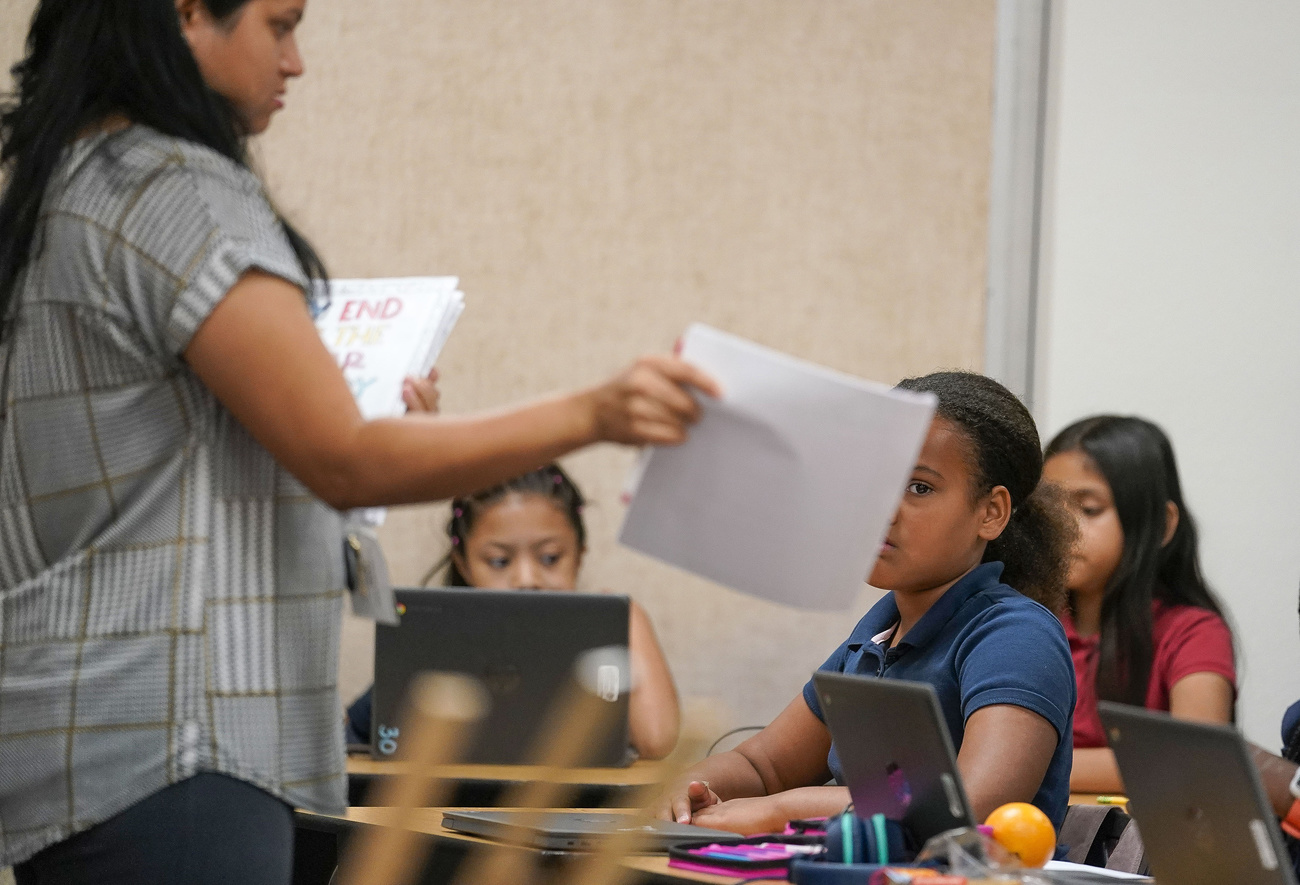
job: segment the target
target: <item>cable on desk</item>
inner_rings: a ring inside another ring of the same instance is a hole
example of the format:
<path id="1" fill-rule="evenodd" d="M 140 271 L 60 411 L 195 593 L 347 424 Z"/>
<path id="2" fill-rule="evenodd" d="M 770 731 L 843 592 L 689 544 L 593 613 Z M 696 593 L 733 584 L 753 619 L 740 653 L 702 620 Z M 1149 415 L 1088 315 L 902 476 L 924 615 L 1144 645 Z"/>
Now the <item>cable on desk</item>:
<path id="1" fill-rule="evenodd" d="M 765 726 L 757 725 L 759 726 L 743 726 L 732 729 L 726 732 L 714 741 L 709 747 L 706 753 L 706 757 L 712 755 L 715 749 L 722 741 L 731 736 L 744 731 L 761 731 Z"/>

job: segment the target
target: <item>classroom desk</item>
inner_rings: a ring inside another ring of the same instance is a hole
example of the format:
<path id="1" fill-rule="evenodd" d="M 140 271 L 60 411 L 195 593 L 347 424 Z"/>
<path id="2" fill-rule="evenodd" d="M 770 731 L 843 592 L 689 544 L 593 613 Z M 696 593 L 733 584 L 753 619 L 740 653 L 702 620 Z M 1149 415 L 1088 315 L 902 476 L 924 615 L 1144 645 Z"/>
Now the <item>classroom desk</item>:
<path id="1" fill-rule="evenodd" d="M 382 823 L 387 809 L 371 807 L 353 807 L 341 816 L 325 815 L 300 810 L 295 812 L 295 864 L 293 885 L 328 885 L 342 848 L 348 839 L 362 827 Z M 441 823 L 444 808 L 426 808 L 415 811 L 411 829 L 424 835 L 431 842 L 425 869 L 419 885 L 440 885 L 451 881 L 459 864 L 477 846 L 490 844 L 487 840 L 447 830 Z M 676 870 L 668 867 L 666 854 L 626 857 L 622 862 L 623 868 L 636 872 L 631 880 L 639 885 L 678 885 L 682 883 L 712 883 L 716 885 L 730 885 L 737 880 L 735 876 L 716 876 Z M 529 852 L 536 855 L 544 866 L 552 870 L 557 881 L 563 881 L 565 863 L 584 856 L 582 852 L 540 851 L 508 846 L 509 851 Z"/>
<path id="2" fill-rule="evenodd" d="M 573 788 L 567 802 L 570 807 L 591 807 L 634 804 L 640 789 L 658 783 L 662 778 L 665 770 L 661 763 L 640 761 L 624 768 L 588 768 L 567 770 L 564 782 Z M 541 770 L 538 766 L 457 764 L 438 767 L 437 775 L 455 782 L 453 792 L 447 804 L 458 807 L 497 807 L 511 789 L 536 777 Z M 375 759 L 367 755 L 349 755 L 347 762 L 348 786 L 348 804 L 355 807 L 369 805 L 374 799 L 368 800 L 369 790 L 375 783 L 402 771 L 402 763 Z"/>
<path id="3" fill-rule="evenodd" d="M 295 811 L 295 863 L 293 885 L 329 885 L 341 851 L 348 838 L 361 827 L 375 824 L 383 819 L 385 810 L 372 807 L 351 807 L 343 816 L 325 815 L 304 811 Z M 429 808 L 416 810 L 412 828 L 432 841 L 424 873 L 419 885 L 440 885 L 451 881 L 457 867 L 475 846 L 487 843 L 483 839 L 446 830 L 441 823 L 444 808 Z M 664 854 L 627 857 L 621 865 L 639 874 L 633 880 L 641 885 L 672 885 L 676 883 L 735 883 L 735 877 L 698 874 L 669 868 Z M 576 857 L 576 852 L 536 852 L 548 866 L 562 872 L 564 860 Z M 1097 794 L 1071 794 L 1070 804 L 1096 804 Z M 448 766 L 449 769 L 496 768 L 489 766 Z M 390 775 L 393 769 L 385 769 L 381 774 Z M 509 848 L 513 851 L 531 851 L 523 848 Z"/>

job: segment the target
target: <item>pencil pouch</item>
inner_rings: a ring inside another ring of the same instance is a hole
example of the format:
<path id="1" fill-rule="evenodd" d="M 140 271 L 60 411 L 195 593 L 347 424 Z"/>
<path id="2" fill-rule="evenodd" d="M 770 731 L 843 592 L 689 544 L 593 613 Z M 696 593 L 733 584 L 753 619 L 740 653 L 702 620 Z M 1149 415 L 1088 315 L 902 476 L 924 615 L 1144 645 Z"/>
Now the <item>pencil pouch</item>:
<path id="1" fill-rule="evenodd" d="M 815 856 L 822 851 L 822 840 L 818 837 L 762 835 L 728 843 L 703 842 L 683 843 L 669 848 L 669 866 L 678 869 L 720 875 L 732 875 L 742 878 L 760 877 L 769 871 L 774 879 L 784 879 L 793 858 Z"/>

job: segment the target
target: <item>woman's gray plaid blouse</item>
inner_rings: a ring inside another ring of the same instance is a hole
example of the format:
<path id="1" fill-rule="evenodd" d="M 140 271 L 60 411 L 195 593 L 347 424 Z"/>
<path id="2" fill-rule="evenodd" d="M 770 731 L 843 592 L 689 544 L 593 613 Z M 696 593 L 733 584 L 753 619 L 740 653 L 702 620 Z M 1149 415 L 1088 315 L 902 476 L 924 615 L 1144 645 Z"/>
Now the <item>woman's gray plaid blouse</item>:
<path id="1" fill-rule="evenodd" d="M 47 192 L 32 256 L 18 290 L 13 334 L 1 351 L 4 412 L 0 429 L 0 863 L 13 864 L 200 770 L 223 772 L 256 784 L 294 805 L 335 812 L 344 805 L 343 749 L 335 684 L 339 614 L 344 585 L 340 518 L 281 469 L 216 400 L 180 358 L 195 332 L 241 274 L 253 266 L 303 286 L 304 276 L 255 175 L 211 151 L 136 125 L 119 133 L 82 138 L 69 149 Z"/>

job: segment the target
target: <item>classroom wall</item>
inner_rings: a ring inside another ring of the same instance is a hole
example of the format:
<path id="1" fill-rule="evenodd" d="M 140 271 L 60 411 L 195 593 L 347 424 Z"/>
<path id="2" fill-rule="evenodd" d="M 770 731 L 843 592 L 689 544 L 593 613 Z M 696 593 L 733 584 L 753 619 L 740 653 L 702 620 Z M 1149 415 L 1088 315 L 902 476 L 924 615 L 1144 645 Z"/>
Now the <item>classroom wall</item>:
<path id="1" fill-rule="evenodd" d="M 980 365 L 994 4 L 661 0 L 601 4 L 556 0 L 521 4 L 507 0 L 399 0 L 382 16 L 343 0 L 314 0 L 301 36 L 312 70 L 290 93 L 288 110 L 262 146 L 269 177 L 285 208 L 305 224 L 339 275 L 460 274 L 469 306 L 441 361 L 445 408 L 458 413 L 595 381 L 641 352 L 666 349 L 689 321 L 700 320 L 847 371 L 886 381 L 939 366 Z M 590 497 L 591 550 L 582 585 L 632 594 L 649 610 L 685 697 L 720 699 L 731 711 L 720 725 L 765 723 L 793 697 L 808 674 L 840 642 L 861 611 L 819 616 L 782 608 L 706 583 L 616 546 L 620 492 L 633 453 L 604 446 L 566 461 Z M 397 580 L 416 581 L 443 553 L 443 509 L 435 507 L 395 511 L 382 535 Z M 368 632 L 349 630 L 342 684 L 358 688 L 368 677 Z"/>
<path id="2" fill-rule="evenodd" d="M 1231 610 L 1242 658 L 1239 718 L 1249 738 L 1276 748 L 1281 712 L 1300 695 L 1300 642 L 1296 615 L 1300 568 L 1300 357 L 1300 168 L 1296 151 L 1300 132 L 1300 6 L 1283 0 L 1143 0 L 1056 0 L 1045 211 L 1039 377 L 1040 420 L 1048 434 L 1079 417 L 1099 411 L 1143 414 L 1162 424 L 1173 438 L 1189 505 L 1201 524 L 1205 571 Z"/>
<path id="3" fill-rule="evenodd" d="M 312 0 L 299 34 L 308 69 L 256 153 L 276 199 L 313 240 L 337 276 L 459 274 L 468 308 L 440 363 L 444 409 L 456 415 L 602 379 L 642 352 L 666 350 L 688 323 L 697 319 L 848 372 L 887 382 L 940 367 L 979 367 L 982 361 L 994 2 L 858 0 L 625 0 L 615 3 L 546 0 L 389 0 L 381 4 Z M 631 594 L 649 610 L 685 697 L 715 699 L 731 711 L 709 727 L 766 722 L 795 696 L 809 672 L 835 648 L 877 593 L 866 588 L 854 611 L 813 615 L 753 599 L 680 573 L 616 546 L 620 489 L 634 453 L 601 446 L 565 461 L 590 497 L 591 548 L 582 586 Z M 381 534 L 397 582 L 414 583 L 444 554 L 442 507 L 393 510 Z M 370 680 L 370 631 L 349 624 L 340 683 L 348 695 Z M 0 0 L 0 31 L 13 58 L 32 0 Z"/>

